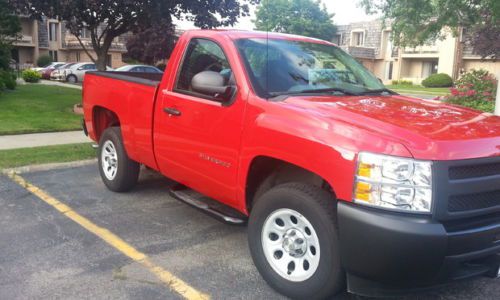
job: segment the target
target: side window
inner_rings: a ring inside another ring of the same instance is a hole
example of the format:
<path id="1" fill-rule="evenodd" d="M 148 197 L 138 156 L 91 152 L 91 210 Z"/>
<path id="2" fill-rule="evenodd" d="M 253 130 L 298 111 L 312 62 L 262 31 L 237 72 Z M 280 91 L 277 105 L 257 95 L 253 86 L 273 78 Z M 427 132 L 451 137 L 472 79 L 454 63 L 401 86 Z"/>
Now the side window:
<path id="1" fill-rule="evenodd" d="M 175 89 L 178 90 L 192 92 L 191 82 L 194 76 L 204 71 L 211 71 L 219 73 L 225 78 L 225 85 L 233 84 L 234 78 L 227 59 L 222 49 L 214 42 L 204 39 L 193 39 L 188 46 L 185 55 L 183 63 L 179 72 Z"/>

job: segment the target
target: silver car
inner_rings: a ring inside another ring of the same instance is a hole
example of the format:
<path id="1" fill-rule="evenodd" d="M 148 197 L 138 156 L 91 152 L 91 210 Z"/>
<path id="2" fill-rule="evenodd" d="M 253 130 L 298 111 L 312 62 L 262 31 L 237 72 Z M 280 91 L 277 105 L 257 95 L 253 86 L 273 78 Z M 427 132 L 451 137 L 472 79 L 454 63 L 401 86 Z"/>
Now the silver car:
<path id="1" fill-rule="evenodd" d="M 151 73 L 162 73 L 164 72 L 154 66 L 142 65 L 125 65 L 114 70 L 114 71 L 119 72 L 132 72 Z"/>
<path id="2" fill-rule="evenodd" d="M 68 63 L 66 64 L 61 66 L 53 71 L 50 75 L 50 80 L 63 81 L 66 79 L 66 73 L 69 68 L 70 68 L 77 63 Z"/>
<path id="3" fill-rule="evenodd" d="M 89 71 L 97 71 L 97 68 L 95 64 L 91 62 L 86 62 L 82 63 L 77 63 L 73 65 L 69 68 L 65 70 L 65 76 L 66 81 L 70 83 L 74 83 L 83 82 L 85 73 Z M 107 71 L 112 71 L 113 69 L 109 67 L 105 67 Z"/>

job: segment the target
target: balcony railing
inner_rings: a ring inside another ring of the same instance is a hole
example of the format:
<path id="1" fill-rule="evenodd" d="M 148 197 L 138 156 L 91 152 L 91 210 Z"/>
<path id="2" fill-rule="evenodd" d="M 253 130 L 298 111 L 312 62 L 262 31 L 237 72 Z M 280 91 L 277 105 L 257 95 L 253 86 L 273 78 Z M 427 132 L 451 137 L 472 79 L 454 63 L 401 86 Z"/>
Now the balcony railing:
<path id="1" fill-rule="evenodd" d="M 34 45 L 33 38 L 31 35 L 22 34 L 19 38 L 15 39 L 11 38 L 8 38 L 9 40 L 13 42 L 14 45 L 22 46 L 23 45 Z"/>
<path id="2" fill-rule="evenodd" d="M 439 51 L 438 47 L 435 45 L 429 45 L 427 46 L 421 46 L 413 48 L 409 48 L 409 47 L 403 49 L 403 54 L 437 54 Z"/>
<path id="3" fill-rule="evenodd" d="M 62 42 L 62 46 L 63 48 L 72 49 L 82 49 L 82 47 L 78 41 L 76 40 L 67 40 Z M 110 47 L 111 50 L 126 51 L 126 47 L 124 43 L 118 42 L 113 42 Z M 87 40 L 82 40 L 83 45 L 88 49 L 92 49 L 92 45 L 91 41 Z"/>
<path id="4" fill-rule="evenodd" d="M 350 54 L 354 57 L 358 58 L 362 58 L 375 59 L 375 48 L 366 47 L 354 46 L 342 46 L 341 48 Z"/>

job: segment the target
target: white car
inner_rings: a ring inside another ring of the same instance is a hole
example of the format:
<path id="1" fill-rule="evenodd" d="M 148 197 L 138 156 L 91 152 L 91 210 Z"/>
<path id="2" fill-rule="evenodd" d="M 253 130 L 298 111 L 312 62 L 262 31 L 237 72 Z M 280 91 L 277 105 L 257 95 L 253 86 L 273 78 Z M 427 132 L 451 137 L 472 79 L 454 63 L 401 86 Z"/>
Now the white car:
<path id="1" fill-rule="evenodd" d="M 73 65 L 69 68 L 65 70 L 65 78 L 67 82 L 72 83 L 76 83 L 81 82 L 84 80 L 84 76 L 86 72 L 91 71 L 97 71 L 97 68 L 95 64 L 91 62 L 86 62 L 82 63 L 77 63 Z M 113 69 L 109 67 L 105 67 L 107 71 L 112 71 Z"/>
<path id="2" fill-rule="evenodd" d="M 151 73 L 163 73 L 161 70 L 153 66 L 143 65 L 125 65 L 114 70 L 114 71 L 119 72 L 132 72 Z"/>
<path id="3" fill-rule="evenodd" d="M 40 72 L 44 69 L 51 67 L 60 66 L 61 64 L 65 64 L 65 62 L 53 62 L 45 66 L 41 67 L 34 67 L 30 69 L 34 70 L 38 72 Z"/>
<path id="4" fill-rule="evenodd" d="M 66 74 L 69 69 L 70 68 L 77 63 L 68 63 L 66 64 L 61 66 L 53 71 L 50 75 L 50 79 L 53 80 L 60 81 L 64 81 L 66 78 Z"/>

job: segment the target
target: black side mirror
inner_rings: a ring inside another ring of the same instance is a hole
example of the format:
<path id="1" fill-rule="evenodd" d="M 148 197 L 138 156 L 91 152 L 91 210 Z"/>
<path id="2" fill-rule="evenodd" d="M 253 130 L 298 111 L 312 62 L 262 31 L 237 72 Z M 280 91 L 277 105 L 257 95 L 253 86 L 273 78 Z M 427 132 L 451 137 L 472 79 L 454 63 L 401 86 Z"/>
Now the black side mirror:
<path id="1" fill-rule="evenodd" d="M 191 82 L 191 87 L 193 91 L 206 95 L 213 97 L 217 100 L 224 102 L 231 100 L 234 92 L 234 86 L 227 86 L 225 82 L 227 80 L 220 73 L 212 71 L 204 71 L 199 73 L 194 76 Z"/>

